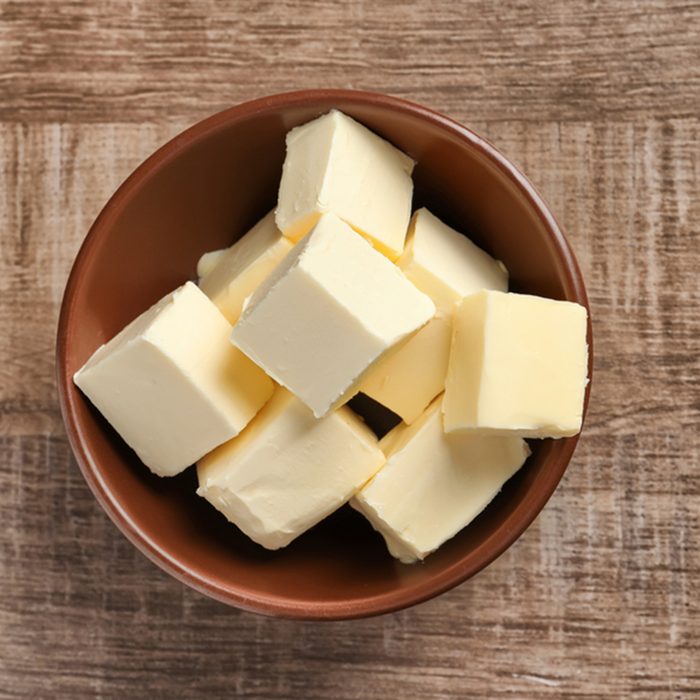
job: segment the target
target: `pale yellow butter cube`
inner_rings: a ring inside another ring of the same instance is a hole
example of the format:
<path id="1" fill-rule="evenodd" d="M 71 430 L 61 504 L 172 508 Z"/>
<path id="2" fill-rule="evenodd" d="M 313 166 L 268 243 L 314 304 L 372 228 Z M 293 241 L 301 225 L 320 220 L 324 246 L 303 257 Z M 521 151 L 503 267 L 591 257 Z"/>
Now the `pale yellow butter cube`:
<path id="1" fill-rule="evenodd" d="M 369 239 L 377 249 L 394 261 L 402 251 L 410 216 L 413 185 L 411 177 L 414 161 L 392 145 L 353 119 L 336 110 L 288 132 L 286 140 L 287 151 L 280 184 L 276 220 L 279 229 L 293 241 L 299 240 L 310 230 L 323 213 L 333 213 Z"/>
<path id="2" fill-rule="evenodd" d="M 281 235 L 274 222 L 274 213 L 270 212 L 240 239 L 229 248 L 222 251 L 212 251 L 201 258 L 197 268 L 206 271 L 199 282 L 201 290 L 213 301 L 230 323 L 235 324 L 240 316 L 245 300 L 272 271 L 292 248 L 290 241 Z"/>
<path id="3" fill-rule="evenodd" d="M 465 527 L 492 501 L 504 484 L 523 464 L 530 453 L 527 443 L 519 437 L 489 437 L 467 434 L 447 434 L 443 432 L 441 409 L 442 397 L 438 397 L 413 425 L 399 425 L 379 443 L 387 458 L 386 464 L 358 493 L 351 501 L 352 507 L 364 514 L 372 525 L 383 536 L 391 554 L 406 564 L 421 560 Z"/>
<path id="4" fill-rule="evenodd" d="M 588 352 L 586 339 L 587 325 L 587 310 L 579 304 L 527 295 L 485 291 L 465 298 L 455 311 L 453 334 L 444 405 L 445 431 L 475 431 L 486 434 L 512 434 L 536 438 L 571 436 L 580 431 L 587 376 Z"/>
<path id="5" fill-rule="evenodd" d="M 268 373 L 271 377 L 294 393 L 320 417 L 353 395 L 364 373 L 382 354 L 425 324 L 434 314 L 435 306 L 428 296 L 419 291 L 400 270 L 333 214 L 325 214 L 306 237 L 296 245 L 283 261 L 253 294 L 240 319 L 233 329 L 231 341 Z"/>
<path id="6" fill-rule="evenodd" d="M 273 383 L 259 368 L 229 342 L 231 326 L 206 296 L 192 283 L 188 282 L 138 317 L 109 342 L 99 348 L 74 376 L 74 381 L 151 470 L 162 477 L 175 475 L 219 445 L 237 435 L 272 395 Z"/>
<path id="7" fill-rule="evenodd" d="M 463 297 L 485 288 L 506 291 L 508 286 L 508 273 L 502 263 L 495 260 L 466 237 L 445 224 L 424 208 L 417 211 L 412 218 L 405 249 L 397 263 L 413 283 L 432 298 L 438 309 L 436 317 L 397 350 L 384 357 L 368 372 L 360 387 L 361 391 L 399 415 L 408 424 L 413 422 L 436 396 L 444 390 L 451 338 L 451 318 L 454 304 Z"/>
<path id="8" fill-rule="evenodd" d="M 240 436 L 223 445 L 198 462 L 199 493 L 254 541 L 269 549 L 283 547 L 345 503 L 384 464 L 384 456 L 373 433 L 347 408 L 343 407 L 321 419 L 315 418 L 310 410 L 286 390 L 279 388 L 271 400 Z"/>

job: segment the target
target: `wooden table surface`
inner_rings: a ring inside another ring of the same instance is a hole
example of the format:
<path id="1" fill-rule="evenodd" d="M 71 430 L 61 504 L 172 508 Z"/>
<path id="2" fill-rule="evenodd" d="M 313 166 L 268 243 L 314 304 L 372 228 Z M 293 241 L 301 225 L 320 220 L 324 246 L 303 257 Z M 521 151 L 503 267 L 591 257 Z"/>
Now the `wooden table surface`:
<path id="1" fill-rule="evenodd" d="M 400 698 L 591 697 L 690 698 L 700 693 L 700 144 L 700 3 L 693 0 L 398 2 L 156 0 L 108 1 L 0 0 L 0 697 L 5 698 Z M 348 623 L 298 623 L 244 614 L 202 597 L 158 570 L 122 537 L 93 500 L 72 457 L 58 412 L 54 373 L 54 338 L 58 309 L 70 265 L 90 224 L 112 191 L 139 162 L 182 128 L 222 108 L 262 95 L 302 87 L 347 87 L 382 91 L 424 103 L 477 129 L 522 167 L 545 196 L 567 231 L 586 277 L 593 310 L 596 345 L 596 373 L 587 428 L 564 480 L 536 522 L 512 548 L 480 575 L 440 598 L 394 615 Z"/>

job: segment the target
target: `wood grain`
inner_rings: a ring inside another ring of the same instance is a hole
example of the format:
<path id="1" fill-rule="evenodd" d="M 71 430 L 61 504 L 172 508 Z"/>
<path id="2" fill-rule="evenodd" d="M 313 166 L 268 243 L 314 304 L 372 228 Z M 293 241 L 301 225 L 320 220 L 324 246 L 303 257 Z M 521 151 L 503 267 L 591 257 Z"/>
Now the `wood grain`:
<path id="1" fill-rule="evenodd" d="M 238 696 L 248 698 L 590 698 L 599 697 L 688 698 L 700 695 L 700 282 L 700 70 L 700 3 L 679 1 L 402 3 L 264 2 L 0 2 L 0 518 L 0 698 L 174 698 Z M 549 505 L 519 542 L 483 573 L 457 589 L 417 608 L 371 620 L 320 624 L 272 620 L 230 610 L 185 588 L 145 560 L 112 526 L 89 493 L 71 455 L 57 410 L 53 370 L 54 334 L 60 298 L 71 262 L 90 223 L 121 180 L 158 145 L 198 118 L 243 99 L 308 85 L 370 88 L 419 100 L 477 128 L 525 170 L 557 213 L 577 252 L 592 300 L 596 342 L 596 375 L 588 425 L 573 462 Z"/>
<path id="2" fill-rule="evenodd" d="M 589 0 L 572 7 L 569 0 L 530 2 L 383 0 L 379 2 L 337 2 L 333 0 L 240 0 L 231 4 L 208 0 L 171 2 L 146 0 L 95 2 L 36 0 L 2 0 L 0 14 L 3 64 L 0 119 L 35 121 L 143 121 L 157 118 L 191 120 L 248 98 L 298 87 L 360 87 L 407 97 L 471 119 L 540 121 L 643 116 L 697 116 L 700 54 L 700 7 L 691 0 Z"/>

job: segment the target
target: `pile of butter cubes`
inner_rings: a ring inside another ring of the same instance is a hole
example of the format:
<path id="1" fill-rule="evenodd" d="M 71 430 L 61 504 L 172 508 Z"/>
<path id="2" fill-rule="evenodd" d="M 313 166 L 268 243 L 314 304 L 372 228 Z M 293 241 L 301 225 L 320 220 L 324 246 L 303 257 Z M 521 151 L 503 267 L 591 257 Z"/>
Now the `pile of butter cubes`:
<path id="1" fill-rule="evenodd" d="M 283 547 L 348 501 L 384 538 L 391 554 L 407 564 L 422 559 L 476 518 L 531 454 L 524 438 L 565 437 L 580 431 L 587 374 L 586 309 L 576 304 L 508 292 L 507 268 L 424 208 L 411 214 L 413 160 L 346 114 L 334 110 L 289 132 L 277 207 L 228 249 L 206 253 L 198 263 L 199 286 L 190 281 L 161 300 L 94 353 L 73 379 L 150 470 L 161 476 L 174 476 L 196 461 L 200 494 L 254 541 L 271 550 Z M 397 414 L 403 421 L 380 440 L 345 403 L 360 391 Z"/>

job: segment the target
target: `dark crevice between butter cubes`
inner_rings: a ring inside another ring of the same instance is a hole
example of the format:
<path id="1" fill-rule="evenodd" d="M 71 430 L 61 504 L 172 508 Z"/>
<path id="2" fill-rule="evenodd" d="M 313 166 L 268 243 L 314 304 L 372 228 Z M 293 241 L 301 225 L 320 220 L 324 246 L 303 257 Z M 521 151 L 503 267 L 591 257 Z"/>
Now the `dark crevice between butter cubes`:
<path id="1" fill-rule="evenodd" d="M 366 424 L 375 434 L 380 439 L 401 422 L 401 418 L 396 414 L 384 406 L 365 394 L 359 393 L 346 404 L 351 410 L 362 418 Z"/>

